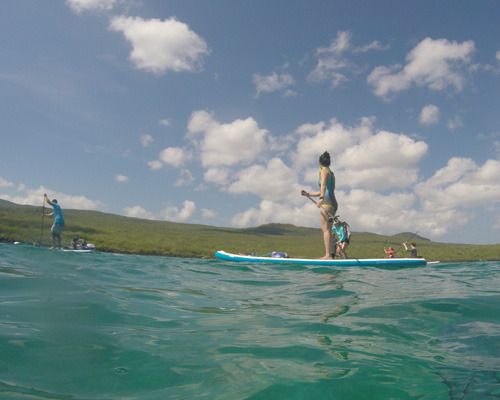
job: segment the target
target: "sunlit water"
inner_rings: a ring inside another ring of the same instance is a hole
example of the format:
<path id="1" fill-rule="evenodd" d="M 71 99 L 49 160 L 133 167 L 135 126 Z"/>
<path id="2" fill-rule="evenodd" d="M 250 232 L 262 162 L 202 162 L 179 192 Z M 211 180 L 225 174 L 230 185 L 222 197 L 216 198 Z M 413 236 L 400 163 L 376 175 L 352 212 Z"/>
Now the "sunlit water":
<path id="1" fill-rule="evenodd" d="M 410 269 L 387 269 L 363 267 L 334 268 L 235 263 L 207 260 L 121 255 L 99 253 L 77 254 L 19 245 L 0 244 L 0 399 L 292 399 L 500 399 L 500 262 L 442 264 Z"/>

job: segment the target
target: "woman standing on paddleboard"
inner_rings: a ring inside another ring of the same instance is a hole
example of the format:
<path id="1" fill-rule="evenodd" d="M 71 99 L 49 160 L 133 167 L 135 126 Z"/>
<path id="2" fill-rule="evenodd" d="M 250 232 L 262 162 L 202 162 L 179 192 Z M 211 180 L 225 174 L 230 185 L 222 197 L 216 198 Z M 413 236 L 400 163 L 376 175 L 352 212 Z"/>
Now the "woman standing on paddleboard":
<path id="1" fill-rule="evenodd" d="M 325 256 L 321 259 L 329 259 L 334 258 L 335 254 L 333 247 L 333 237 L 332 232 L 333 218 L 338 208 L 338 204 L 334 194 L 335 186 L 335 177 L 330 168 L 330 157 L 329 153 L 325 151 L 319 158 L 319 164 L 320 168 L 319 177 L 319 182 L 320 190 L 312 193 L 308 193 L 303 189 L 300 194 L 308 196 L 315 197 L 319 196 L 319 199 L 316 204 L 321 210 L 321 222 L 325 248 Z"/>

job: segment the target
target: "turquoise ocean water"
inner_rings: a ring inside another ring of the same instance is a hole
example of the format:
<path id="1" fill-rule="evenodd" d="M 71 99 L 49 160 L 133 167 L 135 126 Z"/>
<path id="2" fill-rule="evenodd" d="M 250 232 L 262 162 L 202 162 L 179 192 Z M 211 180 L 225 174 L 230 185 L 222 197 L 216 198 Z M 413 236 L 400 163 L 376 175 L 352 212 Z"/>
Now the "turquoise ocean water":
<path id="1" fill-rule="evenodd" d="M 427 399 L 500 399 L 500 262 L 454 263 L 406 269 L 359 268 L 308 268 L 303 266 L 232 263 L 222 261 L 107 254 L 101 253 L 77 254 L 19 245 L 0 244 L 0 399 Z"/>

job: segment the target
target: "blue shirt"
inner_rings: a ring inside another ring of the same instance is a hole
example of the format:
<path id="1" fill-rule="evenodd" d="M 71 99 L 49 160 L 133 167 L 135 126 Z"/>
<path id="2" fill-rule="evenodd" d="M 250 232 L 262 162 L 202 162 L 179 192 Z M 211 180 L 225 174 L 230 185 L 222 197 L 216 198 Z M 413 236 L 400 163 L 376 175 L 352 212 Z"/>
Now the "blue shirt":
<path id="1" fill-rule="evenodd" d="M 334 225 L 332 228 L 332 232 L 336 232 L 337 235 L 339 239 L 338 241 L 341 242 L 345 241 L 347 239 L 347 235 L 346 237 L 342 224 L 337 227 Z"/>
<path id="2" fill-rule="evenodd" d="M 53 208 L 54 221 L 54 225 L 56 225 L 64 227 L 65 225 L 65 223 L 62 211 L 60 206 L 56 203 L 50 202 L 52 203 L 50 203 Z"/>

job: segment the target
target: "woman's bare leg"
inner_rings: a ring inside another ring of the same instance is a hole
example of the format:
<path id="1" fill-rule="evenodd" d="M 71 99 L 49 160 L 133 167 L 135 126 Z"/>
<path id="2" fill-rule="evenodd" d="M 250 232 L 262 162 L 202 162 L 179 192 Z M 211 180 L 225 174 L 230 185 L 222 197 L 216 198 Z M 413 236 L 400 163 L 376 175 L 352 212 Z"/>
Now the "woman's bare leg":
<path id="1" fill-rule="evenodd" d="M 329 221 L 332 217 L 323 210 L 321 212 L 321 220 L 325 250 L 325 256 L 320 259 L 331 259 L 332 250 L 333 246 L 333 236 L 332 231 L 333 221 Z M 330 214 L 334 215 L 333 208 L 328 206 L 324 206 Z"/>

